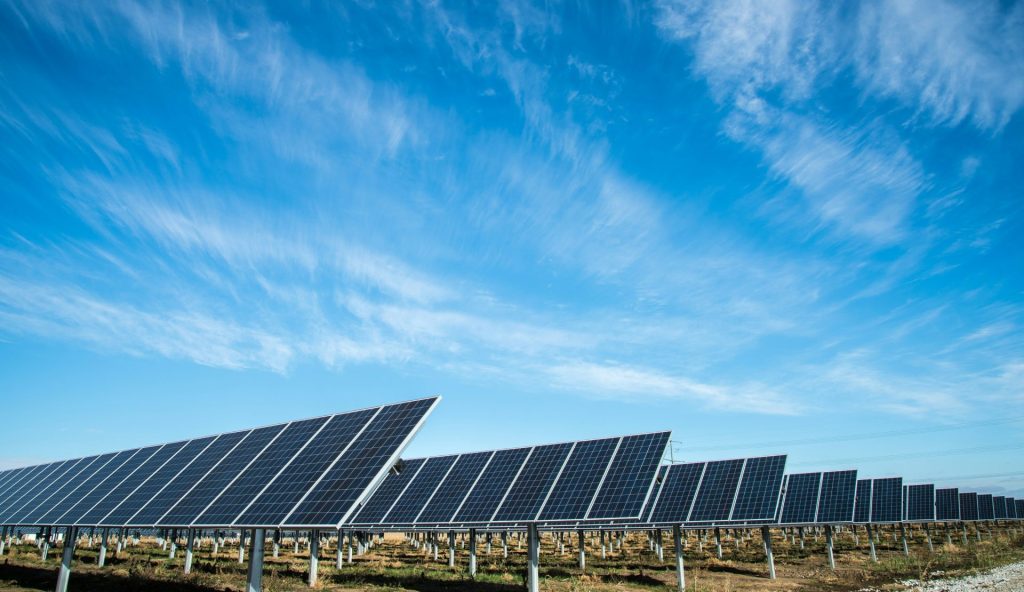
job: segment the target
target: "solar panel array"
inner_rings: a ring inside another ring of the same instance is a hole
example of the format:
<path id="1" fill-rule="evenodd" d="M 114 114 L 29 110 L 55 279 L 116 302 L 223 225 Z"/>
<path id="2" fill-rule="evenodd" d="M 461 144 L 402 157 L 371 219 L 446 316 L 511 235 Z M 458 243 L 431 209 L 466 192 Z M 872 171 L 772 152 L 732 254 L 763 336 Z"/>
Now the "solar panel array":
<path id="1" fill-rule="evenodd" d="M 904 516 L 904 520 L 910 522 L 932 522 L 936 520 L 936 493 L 934 484 L 906 485 L 906 508 Z"/>
<path id="2" fill-rule="evenodd" d="M 706 462 L 673 464 L 663 468 L 655 496 L 643 513 L 645 521 L 654 524 L 754 524 L 772 522 L 776 514 L 784 474 L 786 455 Z"/>
<path id="3" fill-rule="evenodd" d="M 939 521 L 959 521 L 961 518 L 960 505 L 960 496 L 958 488 L 944 488 L 935 490 L 935 497 L 936 519 Z"/>
<path id="4" fill-rule="evenodd" d="M 435 397 L 254 429 L 12 470 L 0 475 L 0 524 L 25 526 L 240 527 L 336 527 L 346 520 L 371 486 L 380 480 L 439 400 Z"/>
<path id="5" fill-rule="evenodd" d="M 978 494 L 977 498 L 978 510 L 978 520 L 991 520 L 995 518 L 995 513 L 993 495 L 989 494 Z"/>
<path id="6" fill-rule="evenodd" d="M 977 521 L 979 518 L 978 493 L 966 492 L 964 493 L 960 493 L 960 503 L 961 521 Z"/>
<path id="7" fill-rule="evenodd" d="M 358 510 L 352 522 L 358 525 L 435 527 L 449 525 L 517 524 L 527 522 L 559 522 L 637 520 L 653 488 L 660 463 L 668 444 L 670 432 L 648 434 L 409 460 L 400 464 Z"/>

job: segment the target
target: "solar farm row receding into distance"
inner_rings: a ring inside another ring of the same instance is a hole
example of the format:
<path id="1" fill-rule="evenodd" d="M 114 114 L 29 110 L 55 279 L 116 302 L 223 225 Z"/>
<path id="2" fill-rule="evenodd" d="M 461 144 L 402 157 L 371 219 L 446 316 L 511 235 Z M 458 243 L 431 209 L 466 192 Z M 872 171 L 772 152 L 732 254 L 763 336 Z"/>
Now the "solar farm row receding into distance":
<path id="1" fill-rule="evenodd" d="M 370 488 L 382 479 L 440 399 L 435 397 L 189 440 L 15 469 L 0 475 L 0 524 L 24 526 L 203 527 L 271 527 L 336 528 L 346 521 Z"/>

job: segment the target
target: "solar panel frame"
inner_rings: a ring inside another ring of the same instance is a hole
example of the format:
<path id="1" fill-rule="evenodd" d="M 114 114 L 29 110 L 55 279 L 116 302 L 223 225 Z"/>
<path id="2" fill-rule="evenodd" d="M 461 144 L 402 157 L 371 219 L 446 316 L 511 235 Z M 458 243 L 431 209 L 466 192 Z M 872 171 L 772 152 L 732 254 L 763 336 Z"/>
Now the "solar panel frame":
<path id="1" fill-rule="evenodd" d="M 904 521 L 909 522 L 936 522 L 936 493 L 934 484 L 915 484 L 907 486 L 906 507 L 906 511 Z"/>
<path id="2" fill-rule="evenodd" d="M 936 521 L 960 521 L 960 496 L 958 488 L 940 488 L 935 490 Z"/>
<path id="3" fill-rule="evenodd" d="M 978 494 L 974 492 L 962 492 L 960 495 L 960 503 L 961 521 L 975 521 L 979 520 L 979 515 Z"/>
<path id="4" fill-rule="evenodd" d="M 661 464 L 669 444 L 670 432 L 654 432 L 652 433 L 623 436 L 618 449 L 610 462 L 608 472 L 602 482 L 584 519 L 589 521 L 626 520 L 635 520 L 639 518 L 655 484 L 658 468 Z"/>
<path id="5" fill-rule="evenodd" d="M 658 492 L 658 497 L 647 513 L 647 521 L 652 524 L 681 524 L 686 522 L 689 516 L 706 468 L 707 462 L 695 462 L 668 465 L 665 469 L 665 475 Z"/>
<path id="6" fill-rule="evenodd" d="M 993 496 L 993 505 L 994 507 L 993 518 L 998 520 L 1007 518 L 1006 500 L 1005 496 Z"/>
<path id="7" fill-rule="evenodd" d="M 787 455 L 773 455 L 771 456 L 745 458 L 745 465 L 734 503 L 728 521 L 753 524 L 774 522 L 781 494 Z"/>
<path id="8" fill-rule="evenodd" d="M 514 523 L 522 521 L 533 521 L 541 510 L 543 503 L 573 450 L 574 442 L 568 442 L 535 447 L 525 463 L 515 481 L 509 488 L 504 499 L 496 510 L 490 522 L 497 523 Z"/>
<path id="9" fill-rule="evenodd" d="M 780 523 L 796 525 L 805 524 L 815 524 L 821 489 L 822 475 L 821 471 L 808 473 L 792 474 L 787 476 Z"/>
<path id="10" fill-rule="evenodd" d="M 746 459 L 735 459 L 731 460 L 708 462 L 701 479 L 701 483 L 686 522 L 697 523 L 712 523 L 728 521 L 737 489 L 739 485 Z"/>
<path id="11" fill-rule="evenodd" d="M 823 472 L 816 519 L 819 524 L 835 524 L 852 523 L 854 518 L 857 481 L 857 470 L 842 470 Z"/>
<path id="12" fill-rule="evenodd" d="M 872 487 L 871 523 L 899 523 L 902 519 L 902 507 L 903 503 L 902 486 L 902 477 L 873 479 Z"/>
<path id="13" fill-rule="evenodd" d="M 978 520 L 994 520 L 994 506 L 993 495 L 989 494 L 978 494 L 977 498 L 978 500 Z"/>
<path id="14" fill-rule="evenodd" d="M 857 482 L 854 517 L 854 523 L 861 524 L 866 524 L 870 522 L 872 497 L 873 479 L 858 479 Z"/>

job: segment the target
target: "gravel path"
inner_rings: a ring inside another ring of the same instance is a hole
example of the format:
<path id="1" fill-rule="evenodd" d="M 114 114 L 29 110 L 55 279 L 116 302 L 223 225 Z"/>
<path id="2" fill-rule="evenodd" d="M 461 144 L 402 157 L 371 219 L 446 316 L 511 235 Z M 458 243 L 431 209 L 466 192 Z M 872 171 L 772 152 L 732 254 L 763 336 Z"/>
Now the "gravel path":
<path id="1" fill-rule="evenodd" d="M 957 578 L 934 580 L 924 583 L 914 580 L 901 582 L 909 592 L 973 592 L 977 591 L 994 592 L 1024 592 L 1024 562 L 1019 562 L 991 570 L 981 574 Z"/>

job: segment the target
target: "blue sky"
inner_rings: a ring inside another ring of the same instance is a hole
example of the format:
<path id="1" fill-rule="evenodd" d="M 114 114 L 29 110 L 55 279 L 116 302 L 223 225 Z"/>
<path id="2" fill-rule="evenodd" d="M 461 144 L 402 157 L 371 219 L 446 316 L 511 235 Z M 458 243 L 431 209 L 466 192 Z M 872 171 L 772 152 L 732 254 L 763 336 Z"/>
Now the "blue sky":
<path id="1" fill-rule="evenodd" d="M 696 460 L 786 452 L 791 470 L 845 468 L 1024 496 L 1024 221 L 1021 188 L 1024 177 L 1024 2 L 662 2 L 644 3 L 442 2 L 215 4 L 1 0 L 0 9 L 0 384 L 5 431 L 0 465 L 13 466 L 435 394 L 446 398 L 409 452 L 419 455 L 662 429 L 675 430 L 675 457 Z"/>

